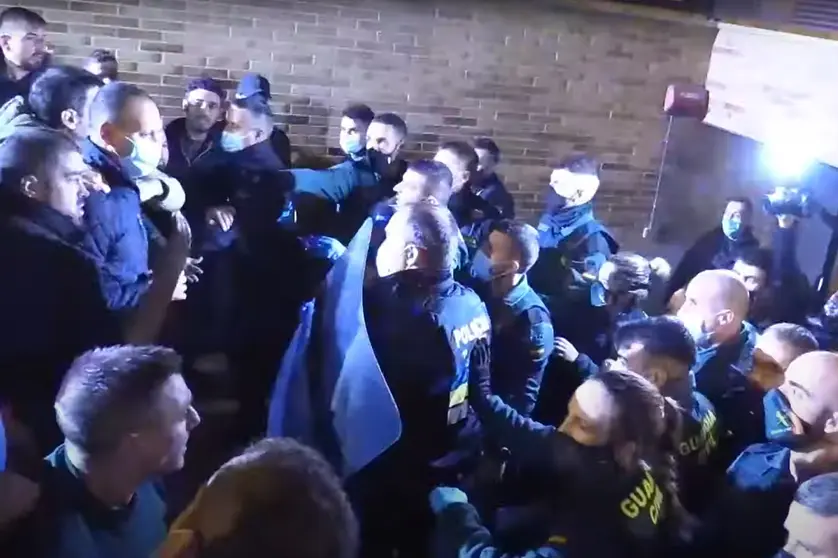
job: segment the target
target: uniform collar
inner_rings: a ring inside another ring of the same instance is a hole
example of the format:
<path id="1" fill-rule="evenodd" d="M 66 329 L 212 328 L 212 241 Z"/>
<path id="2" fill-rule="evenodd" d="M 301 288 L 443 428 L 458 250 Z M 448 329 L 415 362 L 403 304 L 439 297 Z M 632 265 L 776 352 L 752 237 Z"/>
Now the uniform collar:
<path id="1" fill-rule="evenodd" d="M 453 274 L 449 271 L 434 272 L 425 270 L 411 269 L 394 274 L 394 278 L 398 284 L 405 287 L 409 290 L 414 290 L 426 292 L 441 292 L 453 285 L 454 281 Z"/>
<path id="2" fill-rule="evenodd" d="M 530 293 L 531 289 L 528 283 L 526 276 L 524 276 L 519 283 L 512 288 L 503 298 L 503 303 L 515 310 L 518 310 L 524 304 L 526 296 Z"/>

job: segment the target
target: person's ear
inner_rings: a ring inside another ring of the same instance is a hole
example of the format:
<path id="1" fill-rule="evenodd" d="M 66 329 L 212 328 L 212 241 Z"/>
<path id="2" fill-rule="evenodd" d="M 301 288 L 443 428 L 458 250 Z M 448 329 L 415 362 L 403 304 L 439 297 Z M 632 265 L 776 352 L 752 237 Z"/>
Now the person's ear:
<path id="1" fill-rule="evenodd" d="M 834 412 L 827 419 L 824 426 L 824 433 L 827 435 L 834 435 L 838 434 L 838 412 Z"/>
<path id="2" fill-rule="evenodd" d="M 72 131 L 76 131 L 76 130 L 79 125 L 80 119 L 78 113 L 73 109 L 66 109 L 61 112 L 60 117 L 62 125 L 66 128 Z"/>
<path id="3" fill-rule="evenodd" d="M 183 99 L 182 104 L 182 109 L 187 112 L 189 103 L 188 103 L 187 99 Z"/>
<path id="4" fill-rule="evenodd" d="M 416 245 L 412 244 L 408 244 L 405 248 L 403 254 L 404 254 L 405 266 L 407 268 L 417 267 L 421 255 L 421 251 Z"/>
<path id="5" fill-rule="evenodd" d="M 101 124 L 98 132 L 105 145 L 105 148 L 110 151 L 119 155 L 118 149 L 122 139 L 119 132 L 114 124 L 107 122 Z"/>
<path id="6" fill-rule="evenodd" d="M 39 180 L 35 176 L 31 175 L 26 175 L 21 180 L 21 190 L 23 194 L 27 197 L 33 199 L 37 199 L 38 195 L 41 185 Z"/>
<path id="7" fill-rule="evenodd" d="M 725 326 L 733 323 L 734 319 L 734 314 L 731 310 L 727 309 L 717 314 L 716 318 L 716 322 L 718 326 Z"/>
<path id="8" fill-rule="evenodd" d="M 660 366 L 653 366 L 649 368 L 648 379 L 656 386 L 660 387 L 666 384 L 668 379 L 668 375 L 665 369 Z"/>
<path id="9" fill-rule="evenodd" d="M 516 260 L 511 260 L 502 264 L 502 269 L 493 270 L 494 273 L 496 270 L 496 276 L 509 275 L 513 275 L 519 273 L 521 268 L 520 263 Z"/>
<path id="10" fill-rule="evenodd" d="M 11 36 L 7 34 L 4 34 L 0 35 L 0 47 L 4 52 L 8 50 L 9 49 L 9 45 L 11 38 Z"/>

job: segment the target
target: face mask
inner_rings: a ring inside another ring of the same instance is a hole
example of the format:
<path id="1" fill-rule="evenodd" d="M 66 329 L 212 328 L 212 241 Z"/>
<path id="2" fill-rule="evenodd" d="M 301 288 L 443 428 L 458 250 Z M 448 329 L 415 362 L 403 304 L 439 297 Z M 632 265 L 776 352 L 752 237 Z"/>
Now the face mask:
<path id="1" fill-rule="evenodd" d="M 488 283 L 494 278 L 491 259 L 482 250 L 478 250 L 474 256 L 470 268 L 470 275 L 477 280 Z"/>
<path id="2" fill-rule="evenodd" d="M 770 441 L 778 443 L 789 448 L 798 448 L 806 444 L 809 440 L 801 422 L 794 414 L 784 394 L 778 389 L 769 390 L 763 399 L 766 437 Z"/>
<path id="3" fill-rule="evenodd" d="M 385 174 L 390 164 L 387 156 L 375 149 L 369 149 L 367 152 L 370 164 L 374 172 L 380 175 Z"/>
<path id="4" fill-rule="evenodd" d="M 708 343 L 710 338 L 709 333 L 705 330 L 703 322 L 699 316 L 695 315 L 691 315 L 683 316 L 679 315 L 678 317 L 684 325 L 698 346 L 704 346 Z"/>
<path id="5" fill-rule="evenodd" d="M 153 141 L 142 139 L 133 140 L 129 138 L 125 138 L 132 144 L 132 152 L 127 156 L 121 158 L 121 167 L 128 178 L 132 180 L 150 175 L 156 170 L 162 156 L 162 145 Z"/>
<path id="6" fill-rule="evenodd" d="M 385 241 L 379 248 L 376 254 L 375 264 L 378 276 L 382 278 L 390 276 L 399 271 L 399 266 L 394 264 L 396 259 L 388 254 L 389 248 L 388 243 Z"/>
<path id="7" fill-rule="evenodd" d="M 349 155 L 357 154 L 363 150 L 365 146 L 358 135 L 348 135 L 346 136 L 342 136 L 340 140 L 340 146 L 343 152 Z"/>
<path id="8" fill-rule="evenodd" d="M 245 137 L 228 131 L 224 131 L 222 134 L 220 144 L 221 148 L 226 152 L 237 152 L 245 149 Z"/>
<path id="9" fill-rule="evenodd" d="M 729 239 L 734 239 L 738 238 L 741 234 L 742 230 L 742 225 L 741 221 L 732 219 L 722 219 L 722 226 L 723 232 Z"/>

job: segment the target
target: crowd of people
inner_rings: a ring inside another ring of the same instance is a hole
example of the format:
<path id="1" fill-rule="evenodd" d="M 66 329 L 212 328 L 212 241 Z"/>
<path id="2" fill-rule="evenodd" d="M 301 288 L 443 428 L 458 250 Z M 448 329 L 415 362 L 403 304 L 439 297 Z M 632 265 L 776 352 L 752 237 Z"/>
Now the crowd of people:
<path id="1" fill-rule="evenodd" d="M 797 221 L 790 215 L 778 216 L 772 247 L 762 247 L 752 231 L 754 203 L 742 197 L 728 200 L 719 227 L 700 238 L 671 273 L 664 262 L 626 251 L 593 213 L 601 167 L 591 155 L 569 154 L 551 169 L 544 210 L 536 228 L 515 218 L 515 204 L 497 171 L 502 151 L 490 138 L 442 143 L 433 158 L 407 162 L 400 154 L 410 131 L 401 117 L 356 103 L 342 110 L 338 140 L 343 157 L 329 168 L 304 168 L 306 158 L 274 123 L 268 79 L 249 73 L 230 96 L 210 77 L 195 78 L 184 90 L 183 117 L 165 124 L 150 94 L 120 79 L 114 53 L 96 50 L 84 68 L 52 64 L 46 45 L 44 18 L 24 7 L 0 13 L 4 73 L 0 77 L 0 251 L 0 312 L 7 321 L 0 343 L 0 556 L 33 558 L 432 557 L 622 558 L 735 556 L 743 558 L 838 557 L 838 354 L 838 296 L 821 302 L 794 261 Z M 190 460 L 186 444 L 202 420 L 196 410 L 206 378 L 224 378 L 225 395 L 235 403 L 226 463 L 191 491 L 170 481 Z"/>

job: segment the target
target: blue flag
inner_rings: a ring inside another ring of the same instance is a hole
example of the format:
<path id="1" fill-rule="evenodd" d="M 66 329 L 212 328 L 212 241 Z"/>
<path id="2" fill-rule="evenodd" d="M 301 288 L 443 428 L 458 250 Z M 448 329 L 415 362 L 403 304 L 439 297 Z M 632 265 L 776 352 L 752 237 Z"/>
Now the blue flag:
<path id="1" fill-rule="evenodd" d="M 272 436 L 288 436 L 296 438 L 321 450 L 347 478 L 371 462 L 399 439 L 402 427 L 398 409 L 371 346 L 363 314 L 363 284 L 373 224 L 368 218 L 345 252 L 335 263 L 326 278 L 324 292 L 315 306 L 309 305 L 303 309 L 301 323 L 283 360 L 274 390 L 269 419 L 268 434 Z"/>

